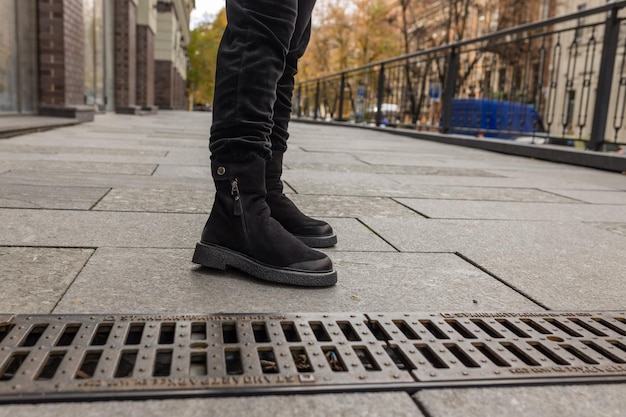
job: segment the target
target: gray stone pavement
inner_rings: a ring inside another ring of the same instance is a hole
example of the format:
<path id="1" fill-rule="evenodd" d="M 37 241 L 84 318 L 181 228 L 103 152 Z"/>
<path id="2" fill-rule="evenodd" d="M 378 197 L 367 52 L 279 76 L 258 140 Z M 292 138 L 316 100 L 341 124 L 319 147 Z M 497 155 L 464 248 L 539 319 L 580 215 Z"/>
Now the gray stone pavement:
<path id="1" fill-rule="evenodd" d="M 338 232 L 339 244 L 326 251 L 335 263 L 340 282 L 333 288 L 303 289 L 267 284 L 233 272 L 217 272 L 198 268 L 189 260 L 211 206 L 213 190 L 207 145 L 210 113 L 162 112 L 155 116 L 98 115 L 95 122 L 0 140 L 0 275 L 3 279 L 0 313 L 337 312 L 457 311 L 626 310 L 626 176 L 618 174 L 406 138 L 378 131 L 294 123 L 283 176 L 294 201 L 307 213 L 328 220 Z M 291 415 L 494 416 L 623 416 L 626 409 L 626 384 L 424 390 L 413 396 L 403 393 L 348 394 L 31 405 L 0 406 L 0 416 L 70 415 L 101 416 Z"/>

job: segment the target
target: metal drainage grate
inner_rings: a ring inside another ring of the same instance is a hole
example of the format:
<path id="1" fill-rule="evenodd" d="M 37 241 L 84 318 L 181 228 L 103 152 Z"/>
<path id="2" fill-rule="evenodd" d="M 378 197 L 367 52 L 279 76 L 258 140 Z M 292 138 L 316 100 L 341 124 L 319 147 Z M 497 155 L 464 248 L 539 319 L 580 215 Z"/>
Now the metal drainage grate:
<path id="1" fill-rule="evenodd" d="M 510 384 L 610 381 L 626 380 L 626 317 L 624 312 L 582 313 L 447 313 L 219 315 L 0 315 L 0 402 L 98 399 L 103 398 L 142 398 L 190 395 L 234 395 L 285 392 L 324 392 L 358 390 L 405 390 L 410 392 L 428 387 Z"/>

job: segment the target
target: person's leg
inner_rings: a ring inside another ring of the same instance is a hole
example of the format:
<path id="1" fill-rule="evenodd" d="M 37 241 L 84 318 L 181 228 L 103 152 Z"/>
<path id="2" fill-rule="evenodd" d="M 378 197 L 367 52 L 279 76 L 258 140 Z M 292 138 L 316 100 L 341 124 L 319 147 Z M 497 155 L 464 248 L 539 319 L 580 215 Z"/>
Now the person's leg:
<path id="1" fill-rule="evenodd" d="M 311 28 L 311 14 L 316 0 L 299 0 L 298 5 L 298 16 L 286 61 L 285 69 L 278 82 L 277 91 L 277 99 L 274 105 L 274 126 L 270 135 L 272 154 L 272 159 L 268 163 L 266 171 L 267 201 L 273 217 L 280 222 L 283 227 L 311 247 L 329 247 L 336 244 L 337 239 L 330 225 L 325 222 L 311 218 L 303 214 L 290 199 L 283 194 L 282 171 L 283 156 L 287 149 L 288 129 L 292 108 L 292 98 L 294 87 L 294 78 L 297 72 L 298 61 L 304 53 L 309 43 Z"/>
<path id="2" fill-rule="evenodd" d="M 212 210 L 194 254 L 193 262 L 211 268 L 224 269 L 229 266 L 239 269 L 264 280 L 298 285 L 315 286 L 333 285 L 336 281 L 336 273 L 329 258 L 324 254 L 311 249 L 283 228 L 279 222 L 270 217 L 270 209 L 267 204 L 265 178 L 266 159 L 271 157 L 269 137 L 272 126 L 272 110 L 276 97 L 276 85 L 284 70 L 286 56 L 297 18 L 297 0 L 226 0 L 228 24 L 218 52 L 217 76 L 210 144 L 212 175 L 217 190 Z"/>
<path id="3" fill-rule="evenodd" d="M 243 161 L 257 155 L 269 160 L 271 154 L 269 138 L 273 125 L 272 116 L 278 82 L 284 72 L 285 64 L 285 57 L 288 53 L 297 18 L 298 8 L 298 0 L 227 0 L 226 9 L 228 23 L 218 49 L 212 124 L 211 129 L 210 147 L 212 158 L 227 161 Z"/>

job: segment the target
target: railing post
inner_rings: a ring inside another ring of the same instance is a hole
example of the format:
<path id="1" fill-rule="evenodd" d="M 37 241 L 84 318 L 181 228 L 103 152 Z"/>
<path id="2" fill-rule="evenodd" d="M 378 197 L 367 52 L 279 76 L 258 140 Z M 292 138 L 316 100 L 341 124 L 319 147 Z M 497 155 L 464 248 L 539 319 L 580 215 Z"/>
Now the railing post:
<path id="1" fill-rule="evenodd" d="M 452 115 L 452 104 L 455 92 L 459 66 L 459 60 L 457 48 L 452 48 L 448 59 L 447 72 L 444 80 L 445 82 L 442 97 L 442 110 L 441 133 L 449 133 L 451 129 Z"/>
<path id="2" fill-rule="evenodd" d="M 319 111 L 319 106 L 320 84 L 320 80 L 318 79 L 316 83 L 315 103 L 314 112 L 314 120 L 316 120 L 318 119 Z"/>
<path id="3" fill-rule="evenodd" d="M 605 30 L 602 53 L 597 86 L 592 127 L 590 140 L 588 144 L 588 149 L 596 151 L 601 150 L 605 141 L 606 127 L 608 118 L 610 98 L 614 72 L 615 62 L 618 48 L 620 27 L 620 22 L 617 9 L 613 9 L 610 13 L 605 25 Z"/>
<path id="4" fill-rule="evenodd" d="M 382 113 L 382 107 L 384 99 L 385 72 L 385 65 L 381 63 L 380 70 L 378 80 L 378 84 L 376 114 L 376 126 L 380 126 L 382 123 L 383 114 Z"/>
<path id="5" fill-rule="evenodd" d="M 337 121 L 343 121 L 343 110 L 344 100 L 345 78 L 345 73 L 341 73 L 340 87 L 339 104 Z"/>
<path id="6" fill-rule="evenodd" d="M 297 117 L 300 118 L 301 118 L 302 113 L 301 109 L 302 105 L 302 85 L 300 85 L 298 86 L 297 95 Z"/>

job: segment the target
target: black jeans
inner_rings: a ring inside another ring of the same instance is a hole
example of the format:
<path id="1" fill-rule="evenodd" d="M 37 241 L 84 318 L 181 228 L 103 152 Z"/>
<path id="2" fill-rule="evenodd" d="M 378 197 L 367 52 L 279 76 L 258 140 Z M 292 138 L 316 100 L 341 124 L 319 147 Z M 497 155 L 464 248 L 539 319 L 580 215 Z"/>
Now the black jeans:
<path id="1" fill-rule="evenodd" d="M 213 159 L 228 162 L 242 162 L 258 156 L 270 160 L 272 150 L 283 152 L 287 149 L 288 127 L 291 111 L 291 102 L 299 58 L 304 54 L 310 38 L 311 14 L 316 0 L 226 0 L 226 8 L 228 23 L 218 50 L 216 77 L 210 144 Z"/>

